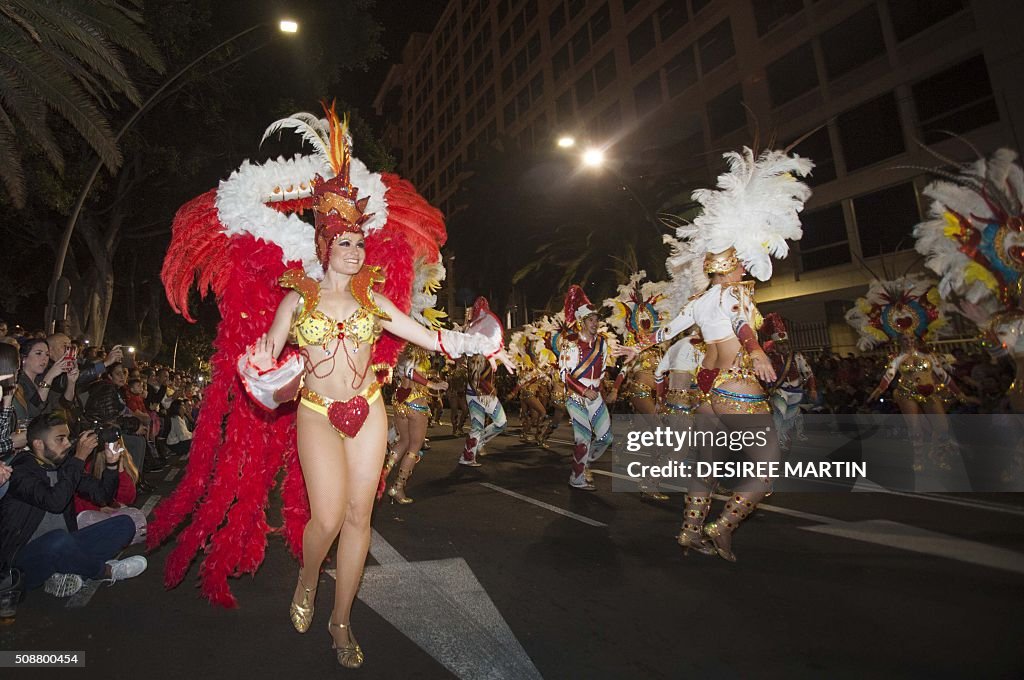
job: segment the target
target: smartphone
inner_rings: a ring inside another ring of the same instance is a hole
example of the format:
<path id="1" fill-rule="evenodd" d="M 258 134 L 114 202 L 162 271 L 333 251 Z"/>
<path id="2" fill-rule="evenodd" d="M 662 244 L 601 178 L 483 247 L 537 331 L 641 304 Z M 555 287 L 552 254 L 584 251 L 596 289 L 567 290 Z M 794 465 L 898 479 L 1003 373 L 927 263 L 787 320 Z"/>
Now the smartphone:
<path id="1" fill-rule="evenodd" d="M 77 350 L 75 346 L 69 345 L 67 348 L 62 360 L 68 371 L 72 369 L 76 363 L 77 359 Z"/>
<path id="2" fill-rule="evenodd" d="M 122 364 L 125 368 L 130 369 L 134 368 L 135 364 L 135 346 L 123 347 L 123 355 Z"/>

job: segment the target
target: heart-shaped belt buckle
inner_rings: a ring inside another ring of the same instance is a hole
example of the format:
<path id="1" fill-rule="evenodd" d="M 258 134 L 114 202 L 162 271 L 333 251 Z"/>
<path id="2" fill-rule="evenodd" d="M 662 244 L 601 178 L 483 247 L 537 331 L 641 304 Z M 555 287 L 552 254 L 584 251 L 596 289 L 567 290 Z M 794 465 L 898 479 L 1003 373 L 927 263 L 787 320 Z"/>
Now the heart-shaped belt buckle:
<path id="1" fill-rule="evenodd" d="M 353 437 L 358 434 L 369 413 L 369 402 L 361 395 L 345 401 L 336 401 L 328 407 L 328 418 L 334 428 L 342 435 L 348 437 Z"/>

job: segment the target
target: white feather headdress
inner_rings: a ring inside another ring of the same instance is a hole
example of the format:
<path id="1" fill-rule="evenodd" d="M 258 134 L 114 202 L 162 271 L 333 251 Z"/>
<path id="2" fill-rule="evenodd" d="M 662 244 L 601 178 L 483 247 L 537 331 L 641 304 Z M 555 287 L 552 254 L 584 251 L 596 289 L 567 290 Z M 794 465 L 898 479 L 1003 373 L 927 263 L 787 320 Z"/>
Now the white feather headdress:
<path id="1" fill-rule="evenodd" d="M 756 157 L 750 148 L 745 147 L 741 152 L 724 153 L 730 171 L 718 176 L 717 189 L 701 189 L 693 192 L 692 198 L 703 206 L 703 212 L 692 224 L 677 227 L 677 237 L 691 241 L 694 253 L 722 253 L 733 247 L 737 256 L 751 275 L 764 282 L 772 276 L 772 257 L 785 258 L 789 251 L 787 240 L 799 240 L 802 235 L 799 213 L 811 194 L 810 188 L 796 177 L 806 177 L 814 166 L 810 160 L 778 150 L 766 150 Z"/>

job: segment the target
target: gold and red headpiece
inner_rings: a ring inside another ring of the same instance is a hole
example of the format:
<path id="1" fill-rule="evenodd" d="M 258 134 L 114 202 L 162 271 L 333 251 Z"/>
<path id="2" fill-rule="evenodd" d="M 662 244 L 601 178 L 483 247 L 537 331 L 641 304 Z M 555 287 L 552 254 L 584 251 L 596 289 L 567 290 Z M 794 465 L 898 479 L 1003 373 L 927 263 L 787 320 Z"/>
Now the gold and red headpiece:
<path id="1" fill-rule="evenodd" d="M 358 198 L 358 188 L 352 185 L 350 179 L 351 151 L 348 136 L 348 118 L 339 119 L 333 101 L 330 107 L 322 102 L 330 130 L 330 146 L 329 161 L 335 173 L 334 177 L 326 180 L 318 174 L 313 181 L 313 201 L 315 225 L 315 244 L 317 257 L 326 271 L 330 255 L 330 248 L 336 238 L 343 233 L 363 233 L 363 225 L 372 215 L 364 213 L 369 197 Z"/>

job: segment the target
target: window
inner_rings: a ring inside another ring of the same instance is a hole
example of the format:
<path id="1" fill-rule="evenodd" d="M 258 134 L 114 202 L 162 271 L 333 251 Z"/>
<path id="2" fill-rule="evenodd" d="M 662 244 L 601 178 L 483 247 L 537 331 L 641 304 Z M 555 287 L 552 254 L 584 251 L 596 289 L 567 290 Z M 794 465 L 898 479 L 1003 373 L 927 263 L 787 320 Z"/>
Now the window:
<path id="1" fill-rule="evenodd" d="M 571 43 L 572 55 L 574 63 L 579 63 L 586 56 L 590 49 L 591 45 L 589 29 L 589 25 L 583 25 L 573 37 Z"/>
<path id="2" fill-rule="evenodd" d="M 623 0 L 622 4 L 623 6 L 623 14 L 626 15 L 630 13 L 640 2 L 640 0 Z"/>
<path id="3" fill-rule="evenodd" d="M 513 64 L 510 64 L 504 68 L 502 72 L 502 88 L 504 92 L 510 90 L 514 82 L 514 75 Z"/>
<path id="4" fill-rule="evenodd" d="M 660 33 L 660 37 L 663 42 L 685 25 L 688 19 L 685 4 L 678 0 L 665 2 L 656 12 Z"/>
<path id="5" fill-rule="evenodd" d="M 552 62 L 553 80 L 558 81 L 570 68 L 569 47 L 567 43 L 555 53 Z"/>
<path id="6" fill-rule="evenodd" d="M 837 178 L 834 155 L 827 127 L 823 126 L 802 140 L 793 148 L 794 152 L 813 161 L 815 165 L 811 175 L 806 180 L 810 186 L 817 186 L 833 180 Z"/>
<path id="7" fill-rule="evenodd" d="M 708 104 L 707 109 L 712 137 L 717 138 L 746 126 L 746 113 L 743 105 L 742 88 L 738 83 L 713 99 Z"/>
<path id="8" fill-rule="evenodd" d="M 691 0 L 691 6 L 693 15 L 697 14 L 701 11 L 709 4 L 710 4 L 711 0 Z"/>
<path id="9" fill-rule="evenodd" d="M 649 16 L 632 31 L 628 34 L 628 44 L 631 63 L 635 64 L 648 54 L 655 48 L 656 42 L 653 17 Z"/>
<path id="10" fill-rule="evenodd" d="M 614 50 L 612 50 L 599 60 L 594 68 L 595 83 L 597 91 L 602 91 L 616 79 L 616 68 Z"/>
<path id="11" fill-rule="evenodd" d="M 585 106 L 594 98 L 595 94 L 594 80 L 592 71 L 588 71 L 584 76 L 577 80 L 574 87 L 576 95 L 576 99 L 577 105 L 581 108 Z"/>
<path id="12" fill-rule="evenodd" d="M 893 252 L 898 249 L 911 249 L 915 246 L 912 234 L 913 226 L 920 221 L 916 192 L 913 183 L 906 183 L 853 199 L 854 208 L 863 257 L 876 256 Z"/>
<path id="13" fill-rule="evenodd" d="M 556 123 L 560 125 L 566 125 L 572 121 L 573 113 L 572 90 L 568 89 L 556 99 Z"/>
<path id="14" fill-rule="evenodd" d="M 575 17 L 581 15 L 585 9 L 587 0 L 568 0 L 567 8 L 569 17 Z"/>
<path id="15" fill-rule="evenodd" d="M 592 134 L 601 138 L 609 138 L 615 135 L 621 126 L 621 115 L 620 104 L 616 101 L 592 120 L 589 127 Z"/>
<path id="16" fill-rule="evenodd" d="M 813 51 L 810 43 L 806 43 L 767 66 L 766 71 L 772 104 L 776 107 L 789 101 L 817 87 L 818 81 Z"/>
<path id="17" fill-rule="evenodd" d="M 507 104 L 504 109 L 503 120 L 505 129 L 508 129 L 514 122 L 516 118 L 516 103 L 514 99 Z"/>
<path id="18" fill-rule="evenodd" d="M 799 252 L 802 271 L 810 271 L 847 263 L 851 261 L 851 257 L 845 220 L 841 203 L 832 206 L 801 214 L 803 236 L 799 243 Z"/>
<path id="19" fill-rule="evenodd" d="M 588 23 L 591 31 L 591 41 L 596 42 L 604 36 L 610 29 L 610 14 L 608 5 L 606 2 L 602 7 L 593 14 Z"/>
<path id="20" fill-rule="evenodd" d="M 947 131 L 962 134 L 999 120 L 999 115 L 989 78 L 986 64 L 982 55 L 978 55 L 912 85 L 913 98 L 917 106 L 918 118 L 925 143 L 934 143 L 949 136 L 942 133 Z M 954 98 L 949 95 L 953 92 L 957 93 Z"/>
<path id="21" fill-rule="evenodd" d="M 889 10 L 897 40 L 902 41 L 920 32 L 944 19 L 957 13 L 964 9 L 965 5 L 964 0 L 888 0 Z"/>
<path id="22" fill-rule="evenodd" d="M 638 117 L 647 114 L 662 104 L 662 94 L 660 76 L 660 71 L 656 71 L 640 83 L 634 89 L 634 97 L 637 115 Z"/>
<path id="23" fill-rule="evenodd" d="M 758 35 L 763 36 L 792 16 L 803 10 L 803 0 L 752 0 Z"/>
<path id="24" fill-rule="evenodd" d="M 838 116 L 838 127 L 847 168 L 852 171 L 886 159 L 901 153 L 905 149 L 895 96 L 891 92 Z"/>
<path id="25" fill-rule="evenodd" d="M 564 28 L 567 23 L 567 17 L 564 2 L 559 0 L 557 7 L 553 10 L 549 16 L 549 34 L 552 39 Z"/>
<path id="26" fill-rule="evenodd" d="M 726 19 L 698 39 L 698 45 L 701 61 L 701 72 L 705 75 L 734 56 L 735 50 L 732 37 L 730 20 Z"/>
<path id="27" fill-rule="evenodd" d="M 525 25 L 529 25 L 537 15 L 538 11 L 538 5 L 537 0 L 528 0 L 523 10 L 523 15 Z"/>
<path id="28" fill-rule="evenodd" d="M 826 70 L 829 78 L 834 80 L 884 54 L 886 50 L 876 6 L 872 4 L 822 34 L 821 43 L 824 54 Z"/>
<path id="29" fill-rule="evenodd" d="M 665 67 L 666 78 L 670 97 L 675 97 L 697 82 L 698 78 L 696 65 L 692 46 L 687 46 L 684 50 L 670 60 Z"/>

